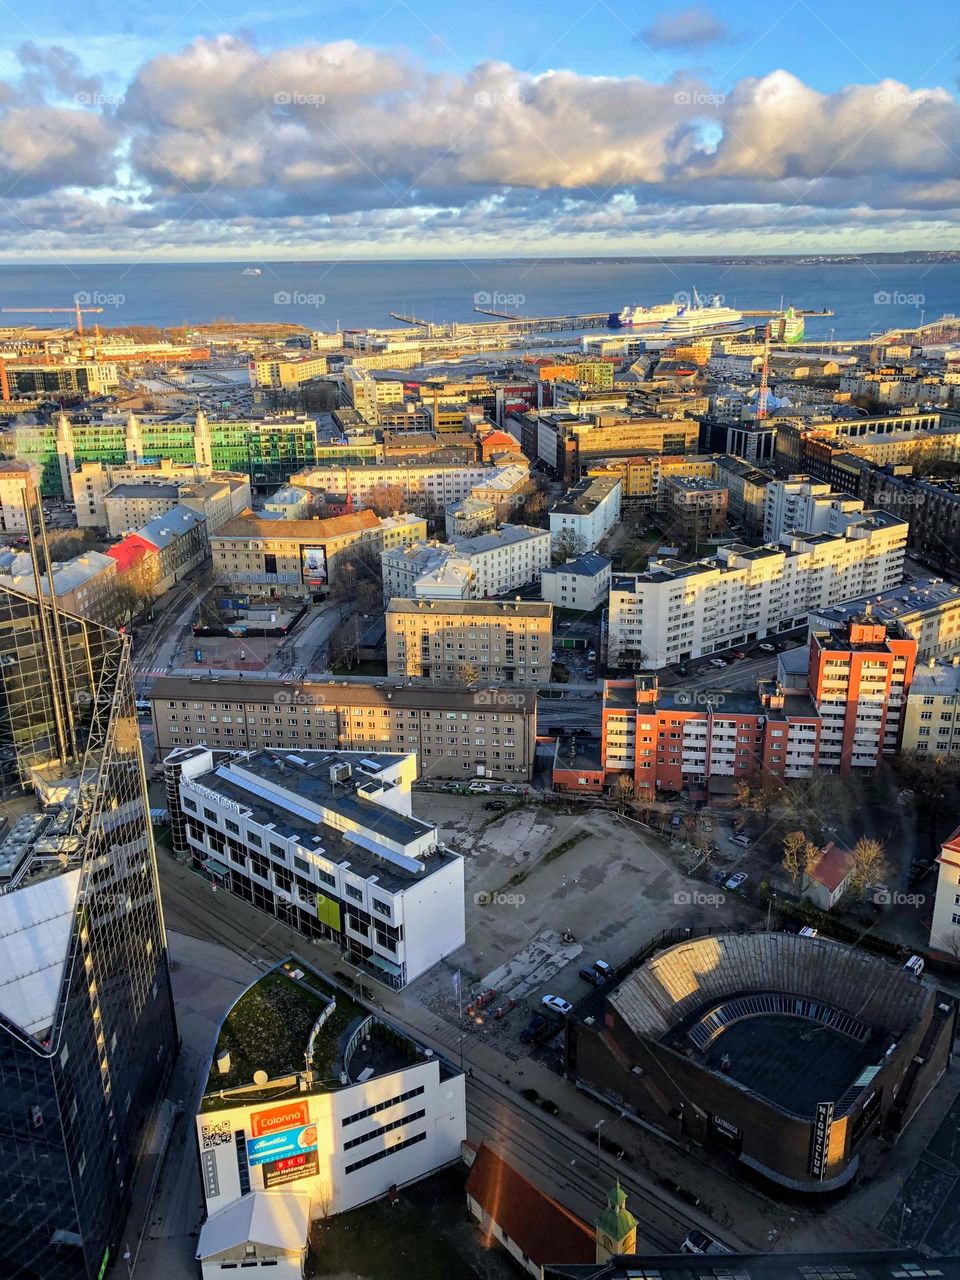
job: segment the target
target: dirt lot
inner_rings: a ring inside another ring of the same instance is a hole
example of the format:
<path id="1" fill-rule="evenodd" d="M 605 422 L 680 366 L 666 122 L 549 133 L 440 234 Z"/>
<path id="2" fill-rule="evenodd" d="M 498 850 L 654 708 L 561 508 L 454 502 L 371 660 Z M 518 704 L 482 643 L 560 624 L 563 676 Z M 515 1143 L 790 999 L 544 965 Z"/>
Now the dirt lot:
<path id="1" fill-rule="evenodd" d="M 458 1022 L 456 971 L 460 969 L 463 1004 L 479 992 L 494 989 L 498 994 L 478 1016 L 483 1037 L 514 1058 L 521 1049 L 516 1038 L 520 1028 L 547 992 L 575 1002 L 591 989 L 578 975 L 579 968 L 600 958 L 615 966 L 636 952 L 652 936 L 673 924 L 733 924 L 754 914 L 742 901 L 681 873 L 678 855 L 659 837 L 606 811 L 592 810 L 570 814 L 546 805 L 520 805 L 503 814 L 485 810 L 482 797 L 415 793 L 415 813 L 439 824 L 443 840 L 466 856 L 467 944 L 412 987 L 416 998 L 439 1016 Z M 563 941 L 568 930 L 574 941 Z"/>

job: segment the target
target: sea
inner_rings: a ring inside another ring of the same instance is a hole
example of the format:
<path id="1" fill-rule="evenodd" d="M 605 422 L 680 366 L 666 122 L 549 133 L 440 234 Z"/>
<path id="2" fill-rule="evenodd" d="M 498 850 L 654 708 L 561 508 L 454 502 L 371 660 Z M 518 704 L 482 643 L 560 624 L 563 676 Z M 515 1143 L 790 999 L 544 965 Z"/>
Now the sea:
<path id="1" fill-rule="evenodd" d="M 617 260 L 505 260 L 343 261 L 0 265 L 0 313 L 10 308 L 71 307 L 77 297 L 82 305 L 103 307 L 101 313 L 88 315 L 87 324 L 168 326 L 195 325 L 219 320 L 298 323 L 319 330 L 397 326 L 390 313 L 432 322 L 483 320 L 476 307 L 524 317 L 619 311 L 626 305 L 648 305 L 691 297 L 695 288 L 703 298 L 719 293 L 726 305 L 747 309 L 778 308 L 782 305 L 835 312 L 833 316 L 807 319 L 808 339 L 859 339 L 897 327 L 911 327 L 960 310 L 960 263 L 874 264 L 768 264 L 724 265 L 713 262 L 625 262 Z M 19 312 L 0 314 L 0 323 L 72 324 L 69 314 Z"/>

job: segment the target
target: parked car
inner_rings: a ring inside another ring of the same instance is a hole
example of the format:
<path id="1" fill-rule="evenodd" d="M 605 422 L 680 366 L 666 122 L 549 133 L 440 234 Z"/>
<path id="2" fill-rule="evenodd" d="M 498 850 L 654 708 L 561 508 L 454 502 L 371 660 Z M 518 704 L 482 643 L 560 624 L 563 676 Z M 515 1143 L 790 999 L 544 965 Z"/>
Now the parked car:
<path id="1" fill-rule="evenodd" d="M 737 872 L 726 881 L 724 887 L 728 890 L 733 891 L 737 891 L 748 878 L 747 872 Z"/>
<path id="2" fill-rule="evenodd" d="M 810 926 L 802 926 L 799 931 L 799 936 L 814 937 L 818 937 L 818 930 Z"/>
<path id="3" fill-rule="evenodd" d="M 692 1228 L 681 1245 L 681 1253 L 702 1254 L 730 1254 L 732 1251 L 717 1240 L 703 1232 Z"/>
<path id="4" fill-rule="evenodd" d="M 595 960 L 593 963 L 593 968 L 605 978 L 603 979 L 609 978 L 612 974 L 611 966 L 605 960 Z"/>
<path id="5" fill-rule="evenodd" d="M 521 795 L 521 789 L 516 786 L 507 784 L 500 787 L 499 790 L 501 794 L 514 795 Z"/>
<path id="6" fill-rule="evenodd" d="M 918 977 L 921 976 L 924 970 L 924 958 L 918 955 L 912 955 L 903 965 L 904 970 L 908 970 Z"/>
<path id="7" fill-rule="evenodd" d="M 737 650 L 732 655 L 734 659 L 742 659 L 746 657 L 745 651 L 741 650 Z"/>
<path id="8" fill-rule="evenodd" d="M 462 789 L 459 784 L 454 782 L 443 783 L 441 790 L 444 792 L 458 792 Z"/>
<path id="9" fill-rule="evenodd" d="M 714 668 L 726 668 L 727 663 L 724 659 L 718 658 L 710 659 L 709 665 Z"/>
<path id="10" fill-rule="evenodd" d="M 481 782 L 472 781 L 469 785 L 470 792 L 479 794 L 480 793 L 491 793 L 493 789 L 489 784 Z"/>
<path id="11" fill-rule="evenodd" d="M 763 652 L 771 653 L 776 652 L 776 645 L 766 642 L 762 642 L 756 647 Z"/>
<path id="12" fill-rule="evenodd" d="M 519 1037 L 521 1042 L 526 1044 L 531 1043 L 539 1038 L 548 1025 L 547 1019 L 537 1013 L 530 1020 L 520 1033 Z"/>
<path id="13" fill-rule="evenodd" d="M 508 805 L 507 801 L 494 799 L 486 802 L 483 807 L 485 810 L 498 811 L 506 809 Z"/>
<path id="14" fill-rule="evenodd" d="M 579 969 L 579 977 L 584 980 L 595 986 L 599 986 L 604 983 L 605 977 L 593 967 L 584 967 Z"/>
<path id="15" fill-rule="evenodd" d="M 544 1007 L 552 1011 L 565 1016 L 571 1014 L 573 1006 L 570 1002 L 558 996 L 548 994 L 543 997 L 541 1002 Z"/>
<path id="16" fill-rule="evenodd" d="M 751 841 L 749 837 L 743 834 L 738 834 L 731 837 L 731 843 L 744 847 L 750 847 Z"/>

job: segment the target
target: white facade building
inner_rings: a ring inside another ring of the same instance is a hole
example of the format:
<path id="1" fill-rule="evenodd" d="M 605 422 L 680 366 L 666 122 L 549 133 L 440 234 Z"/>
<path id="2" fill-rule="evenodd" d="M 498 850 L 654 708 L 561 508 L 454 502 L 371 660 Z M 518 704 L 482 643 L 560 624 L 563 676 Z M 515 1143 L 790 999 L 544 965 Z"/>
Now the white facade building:
<path id="1" fill-rule="evenodd" d="M 411 816 L 411 787 L 417 768 L 415 755 L 310 750 L 239 752 L 215 765 L 213 752 L 199 746 L 173 751 L 164 764 L 175 844 L 220 884 L 310 936 L 335 939 L 355 963 L 394 988 L 403 987 L 463 944 L 465 932 L 463 859 L 440 842 L 436 827 Z M 278 697 L 277 710 L 282 716 L 285 701 Z"/>
<path id="2" fill-rule="evenodd" d="M 646 573 L 615 576 L 610 587 L 607 642 L 609 666 L 620 667 L 622 655 L 642 653 L 648 666 L 659 667 L 697 657 L 803 625 L 809 613 L 865 594 L 885 592 L 900 582 L 908 524 L 883 512 L 868 512 L 843 535 L 825 534 L 784 536 L 779 546 L 723 548 L 716 556 L 691 564 L 651 560 Z"/>
<path id="3" fill-rule="evenodd" d="M 938 876 L 930 936 L 930 946 L 932 950 L 942 952 L 954 960 L 960 952 L 960 826 L 943 843 L 938 860 Z"/>
<path id="4" fill-rule="evenodd" d="M 458 1160 L 466 1133 L 464 1074 L 409 1038 L 296 955 L 262 976 L 240 998 L 223 1021 L 195 1123 L 208 1225 L 222 1223 L 224 1211 L 252 1196 L 308 1197 L 311 1219 L 347 1212 Z M 212 1230 L 200 1243 L 203 1254 L 238 1243 L 236 1226 L 219 1240 Z M 289 1251 L 296 1241 L 286 1236 L 283 1243 Z"/>
<path id="5" fill-rule="evenodd" d="M 583 550 L 594 550 L 620 518 L 622 486 L 620 480 L 598 477 L 587 477 L 571 488 L 549 512 L 549 523 L 552 543 L 556 543 L 562 535 L 572 535 L 580 541 Z"/>
<path id="6" fill-rule="evenodd" d="M 443 506 L 471 495 L 475 487 L 484 485 L 503 470 L 486 465 L 406 464 L 385 463 L 368 466 L 333 465 L 307 469 L 294 476 L 295 484 L 311 490 L 318 490 L 351 497 L 353 509 L 358 510 L 368 505 L 370 493 L 398 487 L 402 495 L 404 508 L 418 500 L 427 500 Z"/>
<path id="7" fill-rule="evenodd" d="M 547 531 L 520 525 L 503 525 L 494 531 L 445 543 L 426 543 L 383 551 L 381 559 L 385 603 L 395 597 L 465 599 L 482 599 L 507 593 L 531 582 L 539 582 L 543 572 L 550 564 L 551 535 Z"/>
<path id="8" fill-rule="evenodd" d="M 842 533 L 864 513 L 864 503 L 851 495 L 832 491 L 828 484 L 815 481 L 806 476 L 792 476 L 785 480 L 774 481 L 766 486 L 764 493 L 764 515 L 763 536 L 767 542 L 778 542 L 783 535 L 794 531 L 806 533 Z"/>
<path id="9" fill-rule="evenodd" d="M 541 580 L 541 598 L 558 607 L 572 609 L 585 613 L 592 612 L 607 601 L 611 580 L 611 561 L 595 552 L 589 552 L 581 556 L 554 567 L 544 569 Z"/>

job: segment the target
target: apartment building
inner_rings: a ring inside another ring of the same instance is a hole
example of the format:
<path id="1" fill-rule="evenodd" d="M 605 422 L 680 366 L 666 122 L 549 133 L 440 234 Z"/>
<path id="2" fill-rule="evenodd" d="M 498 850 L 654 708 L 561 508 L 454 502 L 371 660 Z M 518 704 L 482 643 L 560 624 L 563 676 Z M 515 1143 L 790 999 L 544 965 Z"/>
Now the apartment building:
<path id="1" fill-rule="evenodd" d="M 418 771 L 413 754 L 320 749 L 280 750 L 256 749 L 224 755 L 196 747 L 170 752 L 163 767 L 174 848 L 210 874 L 214 882 L 314 938 L 331 938 L 372 974 L 399 990 L 464 943 L 464 875 L 462 858 L 440 842 L 437 827 L 412 816 L 411 785 Z"/>
<path id="2" fill-rule="evenodd" d="M 668 476 L 660 485 L 657 502 L 657 518 L 664 531 L 671 538 L 684 544 L 699 544 L 722 533 L 727 525 L 728 491 L 720 480 L 698 477 Z"/>
<path id="3" fill-rule="evenodd" d="M 195 462 L 177 463 L 169 458 L 162 458 L 155 462 L 113 463 L 98 461 L 83 461 L 71 472 L 69 497 L 76 509 L 78 527 L 83 528 L 106 528 L 108 523 L 105 505 L 106 494 L 117 486 L 126 483 L 139 484 L 178 485 L 202 480 L 213 474 L 220 479 L 250 480 L 245 473 L 212 473 L 209 468 Z M 244 505 L 250 506 L 249 498 Z"/>
<path id="4" fill-rule="evenodd" d="M 131 548 L 141 548 L 150 560 L 153 592 L 158 596 L 169 590 L 188 573 L 202 563 L 209 553 L 209 543 L 204 517 L 188 507 L 177 505 L 161 516 L 154 518 L 127 535 L 107 551 L 107 555 L 116 559 L 122 570 Z"/>
<path id="5" fill-rule="evenodd" d="M 882 755 L 894 755 L 898 750 L 905 699 L 913 678 L 918 643 L 897 624 L 880 622 L 868 614 L 850 620 L 842 630 L 810 630 L 807 686 L 821 718 L 818 764 L 822 771 L 844 774 L 874 770 Z"/>
<path id="6" fill-rule="evenodd" d="M 681 689 L 661 690 L 655 675 L 645 674 L 630 680 L 605 680 L 601 716 L 601 758 L 606 782 L 626 774 L 640 791 L 651 797 L 661 790 L 682 791 L 698 796 L 731 798 L 736 781 L 763 772 L 787 779 L 809 777 L 816 767 L 820 720 L 810 695 L 787 694 L 772 681 L 761 681 L 756 692 L 721 688 L 693 693 Z"/>
<path id="7" fill-rule="evenodd" d="M 905 582 L 887 591 L 809 612 L 810 627 L 844 628 L 851 619 L 867 613 L 879 622 L 899 622 L 906 634 L 917 640 L 917 662 L 923 665 L 935 660 L 948 661 L 960 652 L 960 586 L 937 578 Z"/>
<path id="8" fill-rule="evenodd" d="M 741 459 L 727 454 L 717 459 L 718 478 L 728 491 L 728 514 L 730 519 L 740 523 L 748 533 L 759 534 L 763 529 L 766 488 L 775 479 L 771 473 L 755 467 Z"/>
<path id="9" fill-rule="evenodd" d="M 464 1073 L 432 1053 L 345 990 L 340 973 L 334 980 L 294 953 L 262 975 L 244 991 L 223 1020 L 205 1076 L 194 1125 L 206 1214 L 196 1247 L 202 1280 L 219 1280 L 229 1269 L 281 1280 L 300 1280 L 309 1250 L 312 1222 L 362 1206 L 460 1159 L 466 1132 Z M 273 1030 L 260 1084 L 255 1090 L 246 1074 L 256 1056 L 256 1029 L 261 1019 Z"/>
<path id="10" fill-rule="evenodd" d="M 402 404 L 405 400 L 403 383 L 399 381 L 375 378 L 371 372 L 352 364 L 344 367 L 341 380 L 343 404 L 354 409 L 365 423 L 374 426 L 380 425 L 380 411 L 382 406 Z"/>
<path id="11" fill-rule="evenodd" d="M 122 616 L 118 591 L 119 579 L 116 561 L 109 556 L 90 551 L 53 566 L 53 580 L 58 606 L 67 613 L 109 627 L 116 627 Z M 29 553 L 4 550 L 0 552 L 0 585 L 36 599 L 36 580 Z M 44 573 L 41 577 L 41 592 L 46 599 L 50 596 L 48 576 Z"/>
<path id="12" fill-rule="evenodd" d="M 881 512 L 864 512 L 862 521 L 841 534 L 789 535 L 778 546 L 721 548 L 714 556 L 692 564 L 651 558 L 646 573 L 615 576 L 611 583 L 608 616 L 607 653 L 610 667 L 639 661 L 653 668 L 698 657 L 804 624 L 809 613 L 868 593 L 888 591 L 901 581 L 907 523 Z"/>
<path id="13" fill-rule="evenodd" d="M 549 511 L 549 525 L 552 543 L 555 547 L 564 537 L 575 539 L 581 551 L 594 550 L 620 519 L 622 485 L 618 478 L 586 476 L 567 492 Z"/>
<path id="14" fill-rule="evenodd" d="M 651 513 L 656 504 L 661 485 L 669 477 L 701 478 L 711 480 L 718 479 L 718 460 L 710 455 L 695 454 L 687 455 L 665 455 L 649 454 L 632 457 L 603 459 L 589 464 L 586 469 L 587 476 L 619 478 L 621 485 L 621 497 L 623 506 Z"/>
<path id="15" fill-rule="evenodd" d="M 595 552 L 588 552 L 562 564 L 544 569 L 541 578 L 541 598 L 557 607 L 574 610 L 583 614 L 592 613 L 607 602 L 611 580 L 611 561 Z"/>
<path id="16" fill-rule="evenodd" d="M 263 504 L 264 511 L 285 519 L 304 519 L 309 517 L 313 501 L 313 494 L 309 491 L 294 485 L 284 485 Z"/>
<path id="17" fill-rule="evenodd" d="M 960 953 L 960 826 L 943 843 L 937 860 L 938 874 L 930 936 L 930 948 L 954 961 Z"/>
<path id="18" fill-rule="evenodd" d="M 346 681 L 287 685 L 280 681 L 248 677 L 236 681 L 166 675 L 155 680 L 151 693 L 158 752 L 164 754 L 176 747 L 201 745 L 220 750 L 259 750 L 265 748 L 348 750 L 414 753 L 422 777 L 466 779 L 477 775 L 515 782 L 532 780 L 536 745 L 536 691 L 519 688 L 463 690 L 393 684 L 354 684 Z"/>
<path id="19" fill-rule="evenodd" d="M 915 477 L 909 474 L 897 474 L 898 468 L 888 467 L 882 470 L 872 470 L 864 476 L 865 488 L 877 505 L 908 520 L 910 526 L 909 547 L 941 571 L 954 573 L 960 563 L 960 480 L 949 478 Z"/>
<path id="20" fill-rule="evenodd" d="M 251 386 L 264 389 L 285 390 L 298 387 L 305 382 L 327 375 L 329 364 L 326 356 L 310 354 L 293 355 L 274 352 L 258 354 L 251 359 L 249 369 Z"/>
<path id="21" fill-rule="evenodd" d="M 885 436 L 906 434 L 918 437 L 949 424 L 949 416 L 936 412 L 909 412 L 865 417 L 853 416 L 833 419 L 825 413 L 806 419 L 789 416 L 778 417 L 775 462 L 779 474 L 800 473 L 813 469 L 808 466 L 804 445 L 806 440 L 814 435 L 823 441 L 830 441 L 836 450 L 852 449 L 864 443 L 868 448 Z"/>
<path id="22" fill-rule="evenodd" d="M 370 509 L 327 519 L 290 520 L 261 518 L 249 510 L 221 527 L 211 538 L 211 552 L 214 570 L 224 580 L 234 584 L 284 588 L 295 593 L 319 591 L 336 582 L 339 566 L 360 556 L 374 566 L 386 542 L 401 547 L 417 542 L 427 534 L 425 520 L 411 515 L 401 515 L 382 521 Z"/>
<path id="23" fill-rule="evenodd" d="M 793 531 L 808 533 L 841 533 L 863 514 L 865 503 L 851 494 L 834 492 L 829 484 L 812 480 L 810 476 L 791 476 L 784 480 L 776 480 L 766 486 L 764 497 L 764 513 L 763 536 L 768 543 L 778 541 L 783 535 Z"/>
<path id="24" fill-rule="evenodd" d="M 449 504 L 444 512 L 445 533 L 448 540 L 470 537 L 491 531 L 498 522 L 497 510 L 492 502 L 478 500 L 472 497 L 467 497 Z"/>
<path id="25" fill-rule="evenodd" d="M 427 503 L 443 509 L 451 503 L 470 496 L 475 487 L 496 482 L 498 469 L 472 462 L 468 463 L 453 461 L 445 464 L 423 461 L 400 460 L 367 466 L 324 466 L 297 473 L 292 482 L 299 488 L 343 495 L 349 498 L 354 511 L 367 507 L 371 495 L 394 489 L 403 506 L 408 507 Z M 511 466 L 512 479 L 517 480 Z"/>
<path id="26" fill-rule="evenodd" d="M 526 526 L 505 524 L 493 531 L 445 544 L 419 543 L 381 554 L 385 603 L 394 597 L 482 599 L 505 594 L 529 583 L 539 582 L 543 571 L 550 563 L 551 534 L 547 531 Z"/>
<path id="27" fill-rule="evenodd" d="M 918 664 L 915 668 L 904 706 L 900 750 L 904 752 L 915 752 L 932 756 L 960 756 L 960 655 L 954 655 L 949 661 Z"/>
<path id="28" fill-rule="evenodd" d="M 176 480 L 172 482 L 136 481 L 117 483 L 103 497 L 103 514 L 110 537 L 118 537 L 168 513 L 178 505 L 193 511 L 204 519 L 208 532 L 212 532 L 250 506 L 251 492 L 249 479 L 245 476 L 211 476 L 198 480 Z"/>
<path id="29" fill-rule="evenodd" d="M 37 487 L 38 469 L 30 464 L 14 460 L 0 463 L 0 532 L 26 532 L 28 524 L 25 504 L 34 502 L 34 496 Z"/>
<path id="30" fill-rule="evenodd" d="M 386 608 L 387 673 L 389 677 L 420 679 L 436 684 L 517 684 L 536 688 L 550 680 L 553 608 L 549 603 L 523 601 L 435 600 L 393 598 Z"/>

